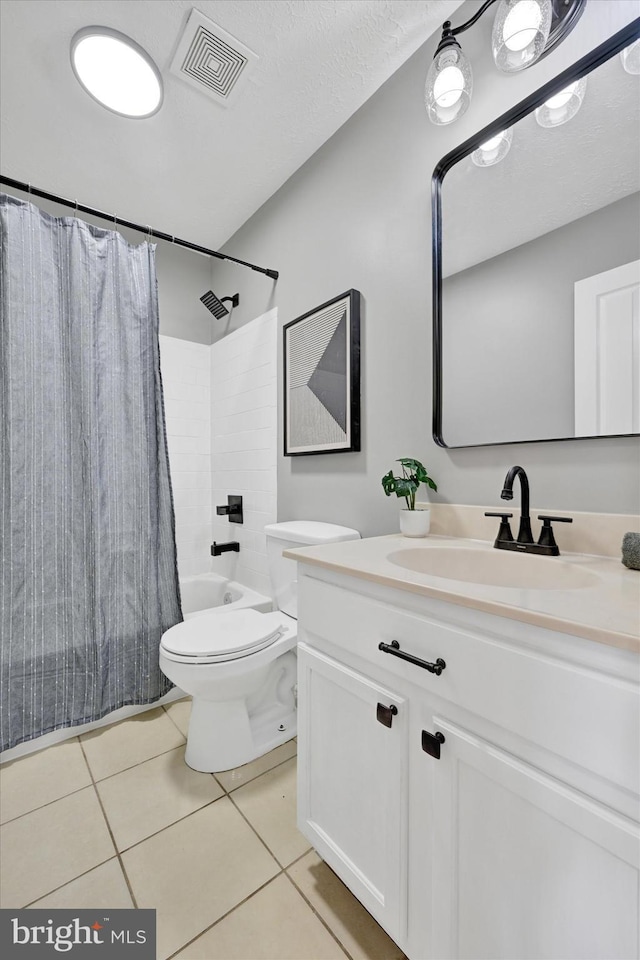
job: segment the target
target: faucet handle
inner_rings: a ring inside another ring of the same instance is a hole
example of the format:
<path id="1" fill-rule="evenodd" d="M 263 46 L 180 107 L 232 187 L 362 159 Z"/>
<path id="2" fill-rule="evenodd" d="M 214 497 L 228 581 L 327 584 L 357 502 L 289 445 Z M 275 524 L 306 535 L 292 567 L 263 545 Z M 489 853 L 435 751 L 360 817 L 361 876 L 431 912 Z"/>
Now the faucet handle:
<path id="1" fill-rule="evenodd" d="M 514 539 L 509 523 L 509 519 L 514 515 L 512 513 L 492 512 L 485 512 L 484 515 L 488 517 L 497 517 L 501 518 L 501 522 L 496 542 L 502 541 L 512 542 Z"/>
<path id="2" fill-rule="evenodd" d="M 555 550 L 558 550 L 551 524 L 553 522 L 561 522 L 572 523 L 574 519 L 566 517 L 542 515 L 538 515 L 538 519 L 544 522 L 538 540 L 538 545 L 549 547 Z"/>

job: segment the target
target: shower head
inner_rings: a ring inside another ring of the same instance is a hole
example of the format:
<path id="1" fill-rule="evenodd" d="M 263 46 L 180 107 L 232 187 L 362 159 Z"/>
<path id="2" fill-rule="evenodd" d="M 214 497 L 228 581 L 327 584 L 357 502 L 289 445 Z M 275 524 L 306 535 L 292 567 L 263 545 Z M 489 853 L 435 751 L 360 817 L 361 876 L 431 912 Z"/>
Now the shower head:
<path id="1" fill-rule="evenodd" d="M 228 314 L 229 310 L 223 305 L 225 301 L 230 301 L 233 307 L 237 307 L 239 303 L 239 294 L 236 294 L 231 297 L 225 297 L 220 299 L 210 290 L 199 299 L 217 319 L 220 319 Z"/>

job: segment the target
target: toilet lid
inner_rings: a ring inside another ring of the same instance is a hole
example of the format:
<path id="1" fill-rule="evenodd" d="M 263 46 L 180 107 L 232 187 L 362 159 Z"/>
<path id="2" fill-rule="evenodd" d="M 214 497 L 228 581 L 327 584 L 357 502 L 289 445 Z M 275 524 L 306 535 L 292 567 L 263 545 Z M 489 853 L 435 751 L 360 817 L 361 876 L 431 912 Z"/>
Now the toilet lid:
<path id="1" fill-rule="evenodd" d="M 265 614 L 252 609 L 242 609 L 224 613 L 218 613 L 192 618 L 174 626 L 164 633 L 161 643 L 167 651 L 184 656 L 205 657 L 209 656 L 219 658 L 237 656 L 267 646 L 283 634 L 282 616 L 278 614 Z"/>

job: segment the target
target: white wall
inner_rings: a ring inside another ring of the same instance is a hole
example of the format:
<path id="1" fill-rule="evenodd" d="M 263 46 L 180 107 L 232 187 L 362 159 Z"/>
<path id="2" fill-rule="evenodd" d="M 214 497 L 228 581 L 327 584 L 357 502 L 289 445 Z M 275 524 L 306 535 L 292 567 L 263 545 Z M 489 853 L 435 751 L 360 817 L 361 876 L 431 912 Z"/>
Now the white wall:
<path id="1" fill-rule="evenodd" d="M 160 339 L 161 369 L 163 383 L 167 436 L 174 503 L 179 576 L 183 577 L 205 572 L 210 569 L 211 519 L 211 470 L 210 445 L 211 423 L 210 346 L 162 335 Z"/>
<path id="2" fill-rule="evenodd" d="M 213 509 L 212 527 L 214 540 L 221 542 L 239 541 L 240 553 L 227 553 L 213 560 L 214 568 L 267 595 L 271 594 L 268 576 L 264 525 L 276 521 L 277 506 L 277 310 L 272 310 L 208 347 L 211 354 L 211 453 Z M 244 524 L 236 524 L 214 514 L 216 505 L 226 505 L 229 493 L 243 495 Z"/>

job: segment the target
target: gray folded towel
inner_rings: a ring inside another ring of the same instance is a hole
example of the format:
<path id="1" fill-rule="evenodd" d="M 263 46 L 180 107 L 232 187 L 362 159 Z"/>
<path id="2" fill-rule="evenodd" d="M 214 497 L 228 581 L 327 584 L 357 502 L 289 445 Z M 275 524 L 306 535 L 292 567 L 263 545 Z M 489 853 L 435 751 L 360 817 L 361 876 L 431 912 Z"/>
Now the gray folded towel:
<path id="1" fill-rule="evenodd" d="M 622 542 L 622 563 L 627 567 L 631 569 L 640 570 L 640 533 L 634 532 L 628 532 L 624 534 Z"/>

